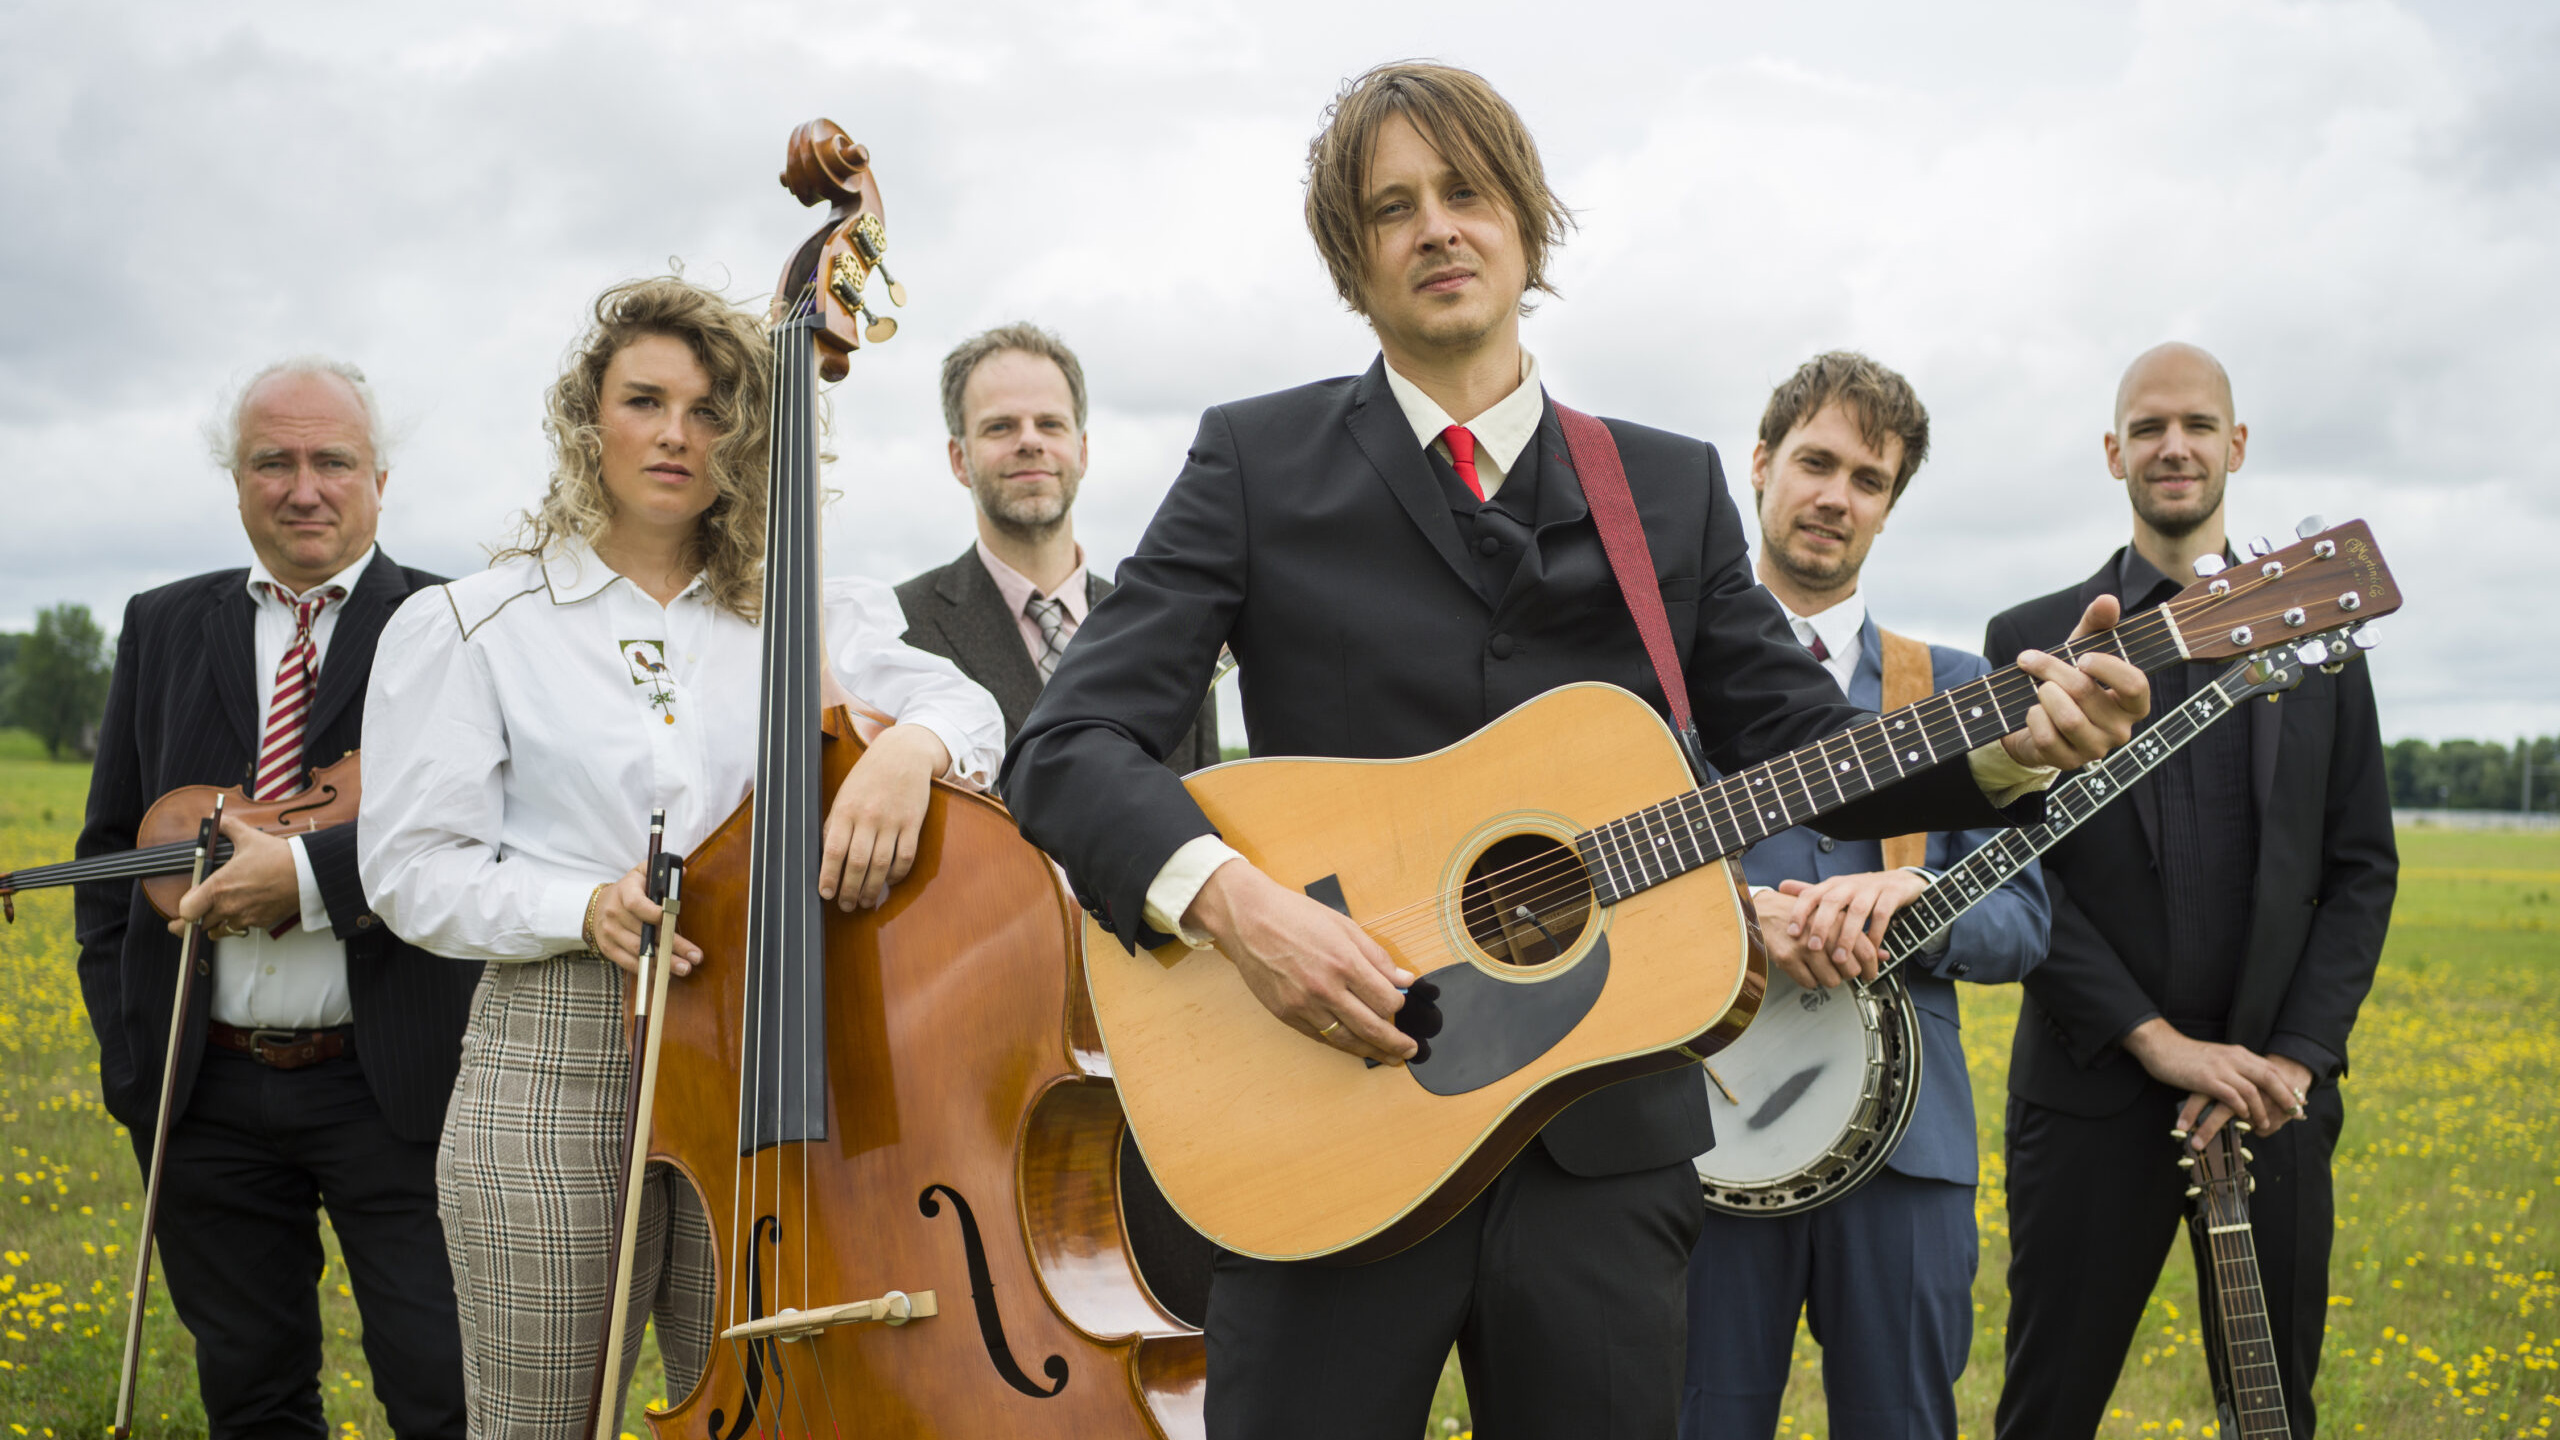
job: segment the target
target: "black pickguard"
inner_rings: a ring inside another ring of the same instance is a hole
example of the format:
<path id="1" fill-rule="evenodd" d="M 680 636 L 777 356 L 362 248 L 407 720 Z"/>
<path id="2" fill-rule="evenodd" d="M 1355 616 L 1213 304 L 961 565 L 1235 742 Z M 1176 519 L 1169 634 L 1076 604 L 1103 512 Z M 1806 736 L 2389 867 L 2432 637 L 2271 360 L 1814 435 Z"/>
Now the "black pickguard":
<path id="1" fill-rule="evenodd" d="M 1530 1065 L 1566 1037 L 1593 1008 L 1605 987 L 1611 961 L 1606 934 L 1597 936 L 1581 960 L 1562 972 L 1534 981 L 1504 981 L 1464 963 L 1441 967 L 1426 978 L 1435 985 L 1441 1025 L 1427 1055 L 1406 1064 L 1414 1080 L 1429 1092 L 1447 1097 L 1490 1085 Z"/>

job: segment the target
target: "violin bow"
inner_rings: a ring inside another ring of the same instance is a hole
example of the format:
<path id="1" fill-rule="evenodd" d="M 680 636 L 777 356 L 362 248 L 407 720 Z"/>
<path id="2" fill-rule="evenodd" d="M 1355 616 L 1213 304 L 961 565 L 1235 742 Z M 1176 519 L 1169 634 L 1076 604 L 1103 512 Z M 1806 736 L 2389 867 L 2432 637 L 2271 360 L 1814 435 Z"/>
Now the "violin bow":
<path id="1" fill-rule="evenodd" d="M 162 1191 L 166 1148 L 172 1124 L 172 1103 L 181 1050 L 188 1028 L 194 976 L 210 968 L 203 955 L 204 922 L 200 919 L 190 924 L 183 936 L 146 1184 L 117 1399 L 111 1432 L 112 1440 L 127 1440 L 130 1435 L 157 1215 Z M 224 797 L 217 793 L 211 814 L 200 824 L 194 850 L 189 889 L 205 879 L 223 813 Z"/>
<path id="2" fill-rule="evenodd" d="M 665 810 L 652 811 L 646 867 L 649 898 L 663 908 L 663 923 L 642 925 L 633 993 L 627 1113 L 629 1117 L 613 1222 L 607 1289 L 608 1303 L 586 1430 L 591 1440 L 617 1440 L 620 1396 L 629 1379 L 622 1371 L 631 1287 L 631 1277 L 653 1112 L 667 995 L 672 968 L 667 955 L 680 911 L 683 858 L 663 850 Z"/>

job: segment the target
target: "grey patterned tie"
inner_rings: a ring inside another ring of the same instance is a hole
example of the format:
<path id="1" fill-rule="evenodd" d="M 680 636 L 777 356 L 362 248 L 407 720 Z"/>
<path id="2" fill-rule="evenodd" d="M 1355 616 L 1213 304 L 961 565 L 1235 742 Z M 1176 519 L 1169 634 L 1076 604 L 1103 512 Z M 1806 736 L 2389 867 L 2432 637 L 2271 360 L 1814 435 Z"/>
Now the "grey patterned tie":
<path id="1" fill-rule="evenodd" d="M 1037 624 L 1042 644 L 1042 652 L 1035 662 L 1044 682 L 1053 674 L 1061 658 L 1066 641 L 1067 608 L 1062 600 L 1042 597 L 1035 592 L 1026 603 L 1025 614 Z"/>

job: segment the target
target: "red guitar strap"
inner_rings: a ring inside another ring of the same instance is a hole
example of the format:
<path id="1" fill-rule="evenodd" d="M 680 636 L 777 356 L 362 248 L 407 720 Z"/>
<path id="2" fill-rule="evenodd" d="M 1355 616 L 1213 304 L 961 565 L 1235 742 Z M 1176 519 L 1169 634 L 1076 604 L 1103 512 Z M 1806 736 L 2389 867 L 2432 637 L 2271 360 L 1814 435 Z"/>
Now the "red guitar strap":
<path id="1" fill-rule="evenodd" d="M 1635 621 L 1695 776 L 1703 781 L 1706 769 L 1687 689 L 1661 597 L 1656 571 L 1614 439 L 1602 421 L 1558 403 L 1556 408 L 1574 467 L 1614 574 Z"/>

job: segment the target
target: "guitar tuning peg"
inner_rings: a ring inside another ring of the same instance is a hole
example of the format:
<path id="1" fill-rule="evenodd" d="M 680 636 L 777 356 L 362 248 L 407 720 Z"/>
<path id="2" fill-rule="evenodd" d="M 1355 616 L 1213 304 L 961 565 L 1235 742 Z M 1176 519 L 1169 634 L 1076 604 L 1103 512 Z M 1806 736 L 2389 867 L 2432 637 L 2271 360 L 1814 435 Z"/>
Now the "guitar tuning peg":
<path id="1" fill-rule="evenodd" d="M 2197 557 L 2193 563 L 2193 570 L 2198 578 L 2210 578 L 2225 568 L 2225 562 L 2219 554 L 2205 554 Z"/>
<path id="2" fill-rule="evenodd" d="M 2183 1142 L 2189 1138 L 2189 1131 L 2183 1128 L 2174 1128 L 2170 1131 L 2174 1139 Z"/>
<path id="3" fill-rule="evenodd" d="M 2324 674 L 2333 675 L 2341 673 L 2345 668 L 2347 662 L 2342 659 L 2328 662 L 2319 667 Z"/>
<path id="4" fill-rule="evenodd" d="M 2304 517 L 2294 529 L 2298 538 L 2307 540 L 2322 532 L 2328 528 L 2323 517 L 2315 513 Z"/>
<path id="5" fill-rule="evenodd" d="M 2378 645 L 2378 636 L 2375 635 L 2372 623 L 2368 622 L 2354 631 L 2351 638 L 2357 649 L 2369 651 Z"/>
<path id="6" fill-rule="evenodd" d="M 2192 1169 L 2195 1163 L 2194 1156 L 2181 1156 L 2177 1163 L 2180 1169 Z"/>
<path id="7" fill-rule="evenodd" d="M 2322 638 L 2314 638 L 2298 647 L 2296 653 L 2299 662 L 2306 665 L 2324 665 L 2331 658 L 2328 642 Z"/>
<path id="8" fill-rule="evenodd" d="M 2245 1134 L 2252 1133 L 2253 1129 L 2251 1123 L 2244 1120 L 2236 1120 L 2231 1123 L 2236 1133 Z"/>
<path id="9" fill-rule="evenodd" d="M 2257 1187 L 2256 1177 L 2252 1176 L 2248 1178 L 2247 1188 L 2249 1193 L 2253 1193 Z"/>
<path id="10" fill-rule="evenodd" d="M 2276 547 L 2270 539 L 2264 536 L 2255 536 L 2246 541 L 2244 548 L 2249 555 L 2254 558 L 2263 557 L 2273 553 Z"/>
<path id="11" fill-rule="evenodd" d="M 2185 1191 L 2186 1198 L 2194 1198 L 2202 1194 L 2202 1187 L 2194 1186 L 2188 1186 Z"/>
<path id="12" fill-rule="evenodd" d="M 2245 1146 L 2241 1148 L 2241 1154 L 2244 1161 L 2250 1162 L 2254 1162 L 2255 1158 L 2254 1153 Z"/>

